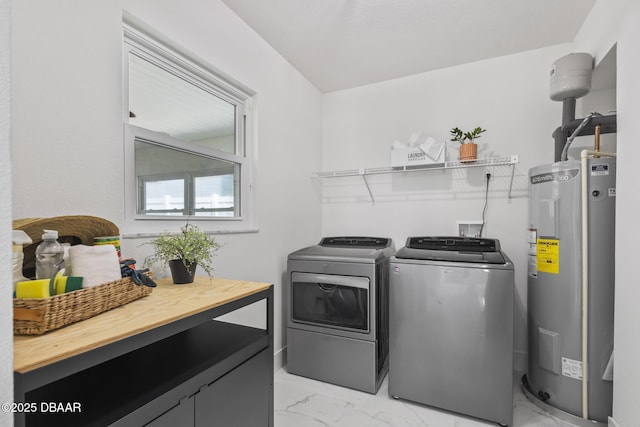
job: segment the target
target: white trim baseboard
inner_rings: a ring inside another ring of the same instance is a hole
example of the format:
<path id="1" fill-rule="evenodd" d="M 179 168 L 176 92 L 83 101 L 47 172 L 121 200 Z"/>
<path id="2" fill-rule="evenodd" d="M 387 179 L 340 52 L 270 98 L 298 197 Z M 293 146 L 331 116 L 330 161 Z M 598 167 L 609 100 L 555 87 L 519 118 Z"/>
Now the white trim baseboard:
<path id="1" fill-rule="evenodd" d="M 274 372 L 275 372 L 281 369 L 285 366 L 286 366 L 286 346 L 279 350 L 274 353 Z"/>
<path id="2" fill-rule="evenodd" d="M 612 417 L 608 417 L 608 427 L 623 427 L 615 421 Z"/>

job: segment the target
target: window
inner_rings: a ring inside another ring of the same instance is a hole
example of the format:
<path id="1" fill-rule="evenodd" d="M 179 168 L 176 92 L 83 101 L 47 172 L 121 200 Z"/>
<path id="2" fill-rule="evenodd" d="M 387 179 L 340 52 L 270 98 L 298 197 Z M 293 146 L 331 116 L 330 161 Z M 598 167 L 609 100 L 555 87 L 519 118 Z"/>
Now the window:
<path id="1" fill-rule="evenodd" d="M 134 138 L 136 164 L 135 168 L 137 180 L 137 215 L 164 216 L 240 217 L 240 206 L 238 194 L 239 168 L 238 164 L 202 154 L 179 150 L 179 140 L 163 146 L 158 140 L 166 142 L 171 138 L 156 135 L 153 142 L 144 141 L 141 136 Z"/>
<path id="2" fill-rule="evenodd" d="M 250 216 L 251 141 L 247 136 L 250 125 L 248 115 L 251 98 L 248 92 L 224 80 L 204 67 L 129 25 L 124 24 L 124 111 L 123 116 L 125 131 L 125 205 L 128 221 L 191 219 L 247 222 Z"/>

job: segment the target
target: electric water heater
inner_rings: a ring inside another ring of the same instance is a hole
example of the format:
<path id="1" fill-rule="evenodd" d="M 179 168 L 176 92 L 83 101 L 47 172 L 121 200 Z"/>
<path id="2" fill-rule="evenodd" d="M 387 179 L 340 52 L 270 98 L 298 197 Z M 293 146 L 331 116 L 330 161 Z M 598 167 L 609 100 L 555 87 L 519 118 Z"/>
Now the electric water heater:
<path id="1" fill-rule="evenodd" d="M 528 243 L 528 314 L 529 358 L 527 375 L 523 379 L 524 389 L 538 401 L 578 418 L 605 423 L 612 412 L 612 381 L 614 298 L 614 252 L 616 176 L 616 159 L 602 157 L 564 161 L 532 168 L 529 172 L 529 207 L 530 225 Z"/>

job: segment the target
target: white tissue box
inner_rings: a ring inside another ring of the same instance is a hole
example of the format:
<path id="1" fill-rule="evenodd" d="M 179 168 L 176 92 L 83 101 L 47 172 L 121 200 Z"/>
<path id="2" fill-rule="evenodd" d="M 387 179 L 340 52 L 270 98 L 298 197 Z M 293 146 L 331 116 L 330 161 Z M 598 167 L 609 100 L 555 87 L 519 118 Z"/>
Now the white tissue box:
<path id="1" fill-rule="evenodd" d="M 435 142 L 427 147 L 423 145 L 419 147 L 401 148 L 391 149 L 390 154 L 391 167 L 400 166 L 427 165 L 445 162 L 445 152 L 443 143 Z"/>

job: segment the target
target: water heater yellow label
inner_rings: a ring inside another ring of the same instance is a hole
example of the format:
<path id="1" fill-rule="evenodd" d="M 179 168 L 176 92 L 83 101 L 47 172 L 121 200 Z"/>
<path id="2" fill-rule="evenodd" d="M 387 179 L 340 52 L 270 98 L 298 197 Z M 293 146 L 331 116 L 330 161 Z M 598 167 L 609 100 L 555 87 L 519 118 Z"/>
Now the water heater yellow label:
<path id="1" fill-rule="evenodd" d="M 536 250 L 537 268 L 538 272 L 543 272 L 553 274 L 559 274 L 559 240 L 555 239 L 537 239 Z"/>

